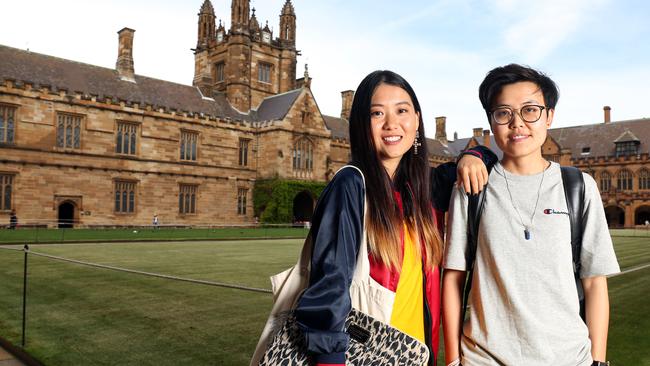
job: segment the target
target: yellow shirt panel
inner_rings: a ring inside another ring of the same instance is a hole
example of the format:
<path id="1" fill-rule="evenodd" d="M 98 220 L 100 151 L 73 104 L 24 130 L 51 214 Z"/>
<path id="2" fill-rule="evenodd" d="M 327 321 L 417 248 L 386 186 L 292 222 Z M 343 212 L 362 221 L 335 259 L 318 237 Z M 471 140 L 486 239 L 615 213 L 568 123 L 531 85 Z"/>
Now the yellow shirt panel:
<path id="1" fill-rule="evenodd" d="M 390 323 L 392 326 L 424 343 L 425 342 L 424 321 L 423 306 L 424 308 L 422 262 L 421 257 L 415 246 L 416 245 L 405 225 L 404 230 L 404 252 L 402 266 Z"/>

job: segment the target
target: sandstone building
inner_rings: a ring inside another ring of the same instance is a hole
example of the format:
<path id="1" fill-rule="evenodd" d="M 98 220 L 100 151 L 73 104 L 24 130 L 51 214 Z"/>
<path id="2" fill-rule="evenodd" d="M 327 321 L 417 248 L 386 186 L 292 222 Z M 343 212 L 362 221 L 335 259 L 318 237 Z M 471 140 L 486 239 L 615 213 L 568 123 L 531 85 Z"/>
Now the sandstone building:
<path id="1" fill-rule="evenodd" d="M 280 31 L 277 38 L 267 25 L 261 27 L 247 1 L 233 0 L 231 8 L 233 22 L 227 31 L 221 23 L 216 27 L 213 5 L 206 0 L 201 7 L 198 19 L 198 40 L 195 50 L 196 65 L 193 87 L 141 76 L 135 73 L 133 54 L 134 29 L 125 28 L 119 31 L 118 56 L 114 70 L 7 47 L 0 46 L 0 214 L 6 217 L 15 208 L 22 224 L 75 225 L 147 225 L 156 213 L 163 224 L 237 224 L 253 222 L 252 191 L 256 180 L 274 177 L 283 179 L 324 181 L 348 159 L 347 142 L 340 138 L 347 134 L 345 121 L 338 117 L 323 116 L 310 89 L 311 80 L 305 67 L 305 76 L 296 80 L 296 16 L 291 1 L 287 0 L 280 12 Z M 344 104 L 350 105 L 352 92 L 344 92 Z"/>
<path id="2" fill-rule="evenodd" d="M 348 117 L 354 91 L 343 91 L 340 116 L 323 116 L 310 89 L 312 81 L 305 65 L 304 75 L 297 79 L 297 16 L 292 2 L 287 0 L 280 11 L 279 34 L 274 34 L 266 22 L 263 27 L 248 0 L 232 0 L 230 27 L 219 21 L 209 0 L 205 0 L 199 10 L 192 87 L 136 74 L 133 53 L 134 30 L 126 27 L 118 32 L 118 58 L 113 70 L 0 45 L 0 224 L 7 223 L 11 208 L 17 211 L 21 224 L 61 226 L 149 225 L 155 213 L 163 224 L 188 225 L 220 225 L 254 223 L 253 193 L 257 181 L 273 178 L 289 181 L 326 182 L 349 158 Z M 611 225 L 634 226 L 650 218 L 650 182 L 648 159 L 650 136 L 649 119 L 554 129 L 543 150 L 553 160 L 578 166 L 593 175 L 600 184 Z M 427 139 L 431 165 L 453 160 L 463 148 L 483 143 L 498 151 L 488 132 L 478 128 L 472 138 L 447 140 L 444 117 L 437 117 L 435 139 Z M 294 220 L 309 219 L 316 197 L 302 191 L 294 197 Z"/>

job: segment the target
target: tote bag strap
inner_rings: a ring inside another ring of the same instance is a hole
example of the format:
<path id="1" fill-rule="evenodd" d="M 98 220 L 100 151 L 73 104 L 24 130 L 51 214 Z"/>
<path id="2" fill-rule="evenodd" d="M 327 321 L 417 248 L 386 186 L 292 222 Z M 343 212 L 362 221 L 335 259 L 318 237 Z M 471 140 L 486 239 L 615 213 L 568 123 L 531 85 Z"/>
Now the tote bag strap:
<path id="1" fill-rule="evenodd" d="M 311 260 L 313 248 L 312 233 L 311 228 L 302 248 L 298 263 L 301 273 L 306 274 L 310 273 L 311 267 Z M 359 253 L 366 253 L 363 257 L 365 258 L 365 263 L 359 263 L 359 259 L 361 259 L 361 255 L 358 256 L 357 264 L 355 272 L 355 278 L 357 277 L 357 273 L 359 270 L 359 264 L 363 264 L 360 270 L 365 273 L 366 278 L 369 274 L 369 262 L 367 258 L 366 225 L 365 221 L 366 213 L 366 200 L 364 194 L 364 201 L 363 226 L 362 239 L 359 250 Z M 365 191 L 365 178 L 362 172 L 358 167 L 351 165 L 346 165 L 337 170 L 335 175 L 344 169 L 351 168 L 357 170 L 361 176 Z M 359 274 L 363 276 L 363 273 Z"/>
<path id="2" fill-rule="evenodd" d="M 352 168 L 357 170 L 362 178 L 364 190 L 364 205 L 362 221 L 363 225 L 361 239 L 354 273 L 353 280 L 359 282 L 367 281 L 370 275 L 370 265 L 368 257 L 367 234 L 367 225 L 366 221 L 367 213 L 367 194 L 365 194 L 366 187 L 364 174 L 359 168 L 353 165 L 345 165 L 337 171 L 338 172 L 346 168 Z"/>

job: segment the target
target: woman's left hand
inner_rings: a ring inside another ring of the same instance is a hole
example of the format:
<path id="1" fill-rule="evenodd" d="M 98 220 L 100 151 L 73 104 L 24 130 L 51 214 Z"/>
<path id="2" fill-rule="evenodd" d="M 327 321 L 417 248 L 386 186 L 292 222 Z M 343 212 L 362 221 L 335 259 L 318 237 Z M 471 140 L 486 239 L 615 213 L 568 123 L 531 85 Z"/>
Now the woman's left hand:
<path id="1" fill-rule="evenodd" d="M 488 173 L 484 162 L 480 158 L 466 153 L 460 160 L 457 165 L 457 183 L 462 184 L 465 191 L 469 194 L 478 194 L 484 187 L 487 183 L 488 179 Z"/>

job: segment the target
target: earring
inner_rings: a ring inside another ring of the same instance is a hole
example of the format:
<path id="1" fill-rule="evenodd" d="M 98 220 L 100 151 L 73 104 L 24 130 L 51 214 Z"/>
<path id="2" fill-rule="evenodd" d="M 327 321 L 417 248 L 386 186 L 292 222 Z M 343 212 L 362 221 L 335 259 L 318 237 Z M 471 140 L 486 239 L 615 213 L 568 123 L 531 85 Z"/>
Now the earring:
<path id="1" fill-rule="evenodd" d="M 418 155 L 418 147 L 422 145 L 421 144 L 419 141 L 419 130 L 416 130 L 416 134 L 415 139 L 413 144 L 414 150 L 414 154 L 417 155 Z"/>

